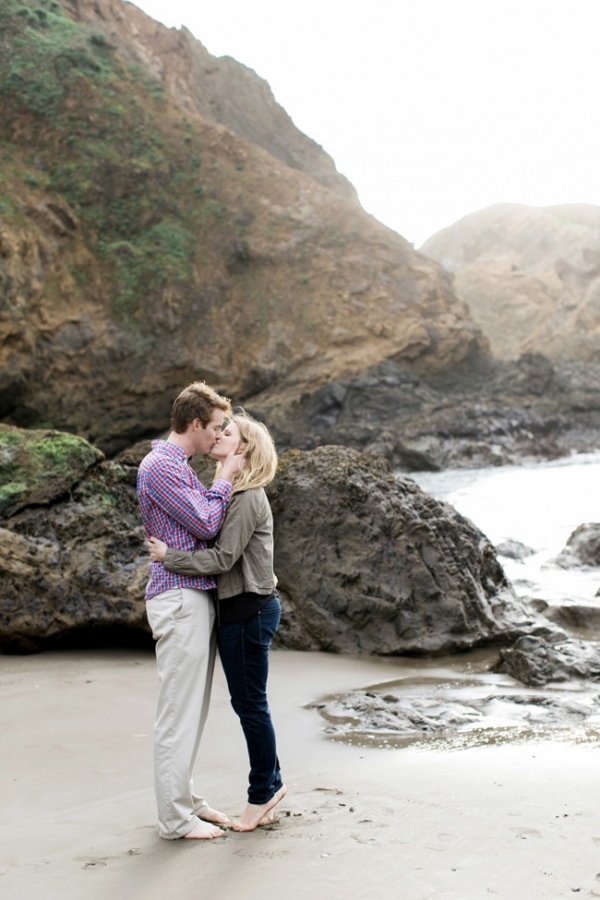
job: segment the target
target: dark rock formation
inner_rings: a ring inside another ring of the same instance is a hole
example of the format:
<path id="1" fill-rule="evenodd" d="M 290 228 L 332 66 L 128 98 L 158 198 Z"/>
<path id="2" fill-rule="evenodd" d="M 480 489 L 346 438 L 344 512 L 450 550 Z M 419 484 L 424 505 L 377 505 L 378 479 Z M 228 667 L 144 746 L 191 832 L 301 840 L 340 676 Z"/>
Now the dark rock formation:
<path id="1" fill-rule="evenodd" d="M 589 604 L 572 602 L 560 604 L 550 604 L 542 600 L 532 601 L 536 609 L 547 618 L 574 636 L 583 636 L 593 638 L 600 637 L 600 607 L 596 604 Z"/>
<path id="2" fill-rule="evenodd" d="M 548 622 L 515 596 L 496 558 L 494 548 L 477 528 L 448 505 L 438 502 L 420 490 L 411 479 L 395 479 L 382 459 L 339 447 L 323 447 L 310 453 L 291 452 L 282 459 L 277 479 L 269 493 L 275 521 L 276 565 L 285 614 L 280 638 L 286 647 L 383 654 L 434 654 L 511 640 L 511 636 L 548 626 Z"/>
<path id="3" fill-rule="evenodd" d="M 516 560 L 522 560 L 525 558 L 534 554 L 536 551 L 519 541 L 510 539 L 504 541 L 499 544 L 496 544 L 496 550 L 499 556 Z"/>
<path id="4" fill-rule="evenodd" d="M 275 520 L 276 564 L 284 610 L 279 642 L 289 648 L 391 654 L 434 654 L 512 641 L 522 633 L 558 630 L 515 596 L 485 536 L 451 507 L 426 495 L 410 479 L 396 480 L 382 459 L 339 447 L 325 447 L 309 453 L 293 451 L 285 455 L 269 492 Z M 5 652 L 28 652 L 49 647 L 121 642 L 150 644 L 143 598 L 148 561 L 135 490 L 136 464 L 148 447 L 142 444 L 116 462 L 103 460 L 81 440 L 71 455 L 90 463 L 64 468 L 60 487 L 42 498 L 37 487 L 45 469 L 54 474 L 57 454 L 64 453 L 64 436 L 45 433 L 26 435 L 33 473 L 29 490 L 26 454 L 21 455 L 18 507 L 0 518 L 3 551 L 0 555 L 0 649 Z M 43 442 L 44 454 L 36 453 Z"/>
<path id="5" fill-rule="evenodd" d="M 587 523 L 579 526 L 569 537 L 566 546 L 556 558 L 549 563 L 562 568 L 585 567 L 600 567 L 600 523 Z"/>
<path id="6" fill-rule="evenodd" d="M 116 643 L 150 645 L 143 595 L 147 576 L 148 557 L 135 494 L 136 470 L 106 461 L 84 440 L 49 432 L 21 432 L 0 432 L 0 448 L 10 438 L 21 438 L 18 501 L 0 515 L 2 550 L 0 561 L 0 652 L 25 653 L 53 647 L 110 645 Z M 55 486 L 42 496 L 39 487 L 45 477 Z M 56 460 L 65 462 L 58 474 Z M 2 490 L 12 487 L 9 481 Z"/>
<path id="7" fill-rule="evenodd" d="M 543 685 L 553 682 L 560 682 L 573 679 L 600 680 L 600 644 L 596 642 L 578 640 L 556 636 L 529 635 L 519 637 L 512 647 L 502 648 L 499 652 L 499 659 L 492 671 L 506 673 L 527 685 Z"/>
<path id="8" fill-rule="evenodd" d="M 525 352 L 543 353 L 554 361 L 574 360 L 600 362 L 600 207 L 582 204 L 539 208 L 513 204 L 499 204 L 471 214 L 427 240 L 420 250 L 442 263 L 453 276 L 456 291 L 468 304 L 476 322 L 488 338 L 494 355 L 500 358 L 515 359 Z"/>
<path id="9" fill-rule="evenodd" d="M 546 460 L 568 455 L 574 450 L 586 452 L 600 448 L 600 365 L 577 363 L 552 363 L 545 356 L 527 355 L 514 362 L 492 361 L 475 353 L 471 359 L 436 376 L 418 375 L 401 362 L 388 360 L 354 377 L 336 381 L 313 391 L 307 391 L 295 402 L 284 393 L 264 393 L 257 401 L 282 446 L 308 449 L 325 443 L 343 444 L 380 453 L 395 466 L 410 471 L 501 465 L 528 460 Z"/>
<path id="10" fill-rule="evenodd" d="M 565 695 L 564 691 L 525 691 L 517 686 L 512 690 L 505 685 L 493 686 L 489 680 L 477 682 L 477 677 L 466 686 L 456 676 L 448 682 L 449 691 L 437 683 L 429 690 L 406 683 L 382 685 L 310 704 L 318 710 L 326 721 L 323 733 L 338 739 L 350 736 L 354 739 L 368 740 L 370 746 L 381 744 L 385 746 L 430 741 L 463 749 L 467 746 L 517 739 L 547 732 L 576 728 L 579 734 L 590 719 L 596 719 L 600 708 L 600 698 L 597 691 L 583 696 Z"/>
<path id="11" fill-rule="evenodd" d="M 86 472 L 103 458 L 102 453 L 82 439 L 72 435 L 52 431 L 30 432 L 0 424 L 0 516 L 6 518 L 28 506 L 45 506 L 67 494 L 75 484 L 82 480 Z"/>

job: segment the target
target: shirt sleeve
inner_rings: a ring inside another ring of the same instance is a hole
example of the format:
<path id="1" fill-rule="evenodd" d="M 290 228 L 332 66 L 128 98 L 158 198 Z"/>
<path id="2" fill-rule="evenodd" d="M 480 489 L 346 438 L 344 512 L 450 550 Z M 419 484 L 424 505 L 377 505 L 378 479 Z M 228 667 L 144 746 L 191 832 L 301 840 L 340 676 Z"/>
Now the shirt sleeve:
<path id="1" fill-rule="evenodd" d="M 147 486 L 150 499 L 194 536 L 202 540 L 210 539 L 218 533 L 226 514 L 232 486 L 229 482 L 218 479 L 208 491 L 198 482 L 185 482 L 182 478 L 181 466 L 169 462 L 162 465 L 159 471 L 152 473 L 148 480 Z"/>
<path id="2" fill-rule="evenodd" d="M 164 561 L 164 567 L 169 571 L 185 574 L 217 575 L 229 571 L 243 553 L 255 529 L 258 514 L 249 492 L 239 492 L 233 497 L 224 523 L 215 546 L 210 549 L 195 551 L 183 551 L 175 549 L 168 549 Z"/>

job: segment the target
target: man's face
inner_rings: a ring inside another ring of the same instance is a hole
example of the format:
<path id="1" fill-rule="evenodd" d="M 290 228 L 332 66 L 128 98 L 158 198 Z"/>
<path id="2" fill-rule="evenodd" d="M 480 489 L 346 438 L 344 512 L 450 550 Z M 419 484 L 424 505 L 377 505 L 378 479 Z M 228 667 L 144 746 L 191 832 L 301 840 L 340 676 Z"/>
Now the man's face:
<path id="1" fill-rule="evenodd" d="M 222 428 L 225 418 L 224 411 L 215 408 L 208 423 L 204 428 L 199 420 L 195 420 L 195 435 L 196 451 L 205 454 L 209 453 L 216 442 Z"/>

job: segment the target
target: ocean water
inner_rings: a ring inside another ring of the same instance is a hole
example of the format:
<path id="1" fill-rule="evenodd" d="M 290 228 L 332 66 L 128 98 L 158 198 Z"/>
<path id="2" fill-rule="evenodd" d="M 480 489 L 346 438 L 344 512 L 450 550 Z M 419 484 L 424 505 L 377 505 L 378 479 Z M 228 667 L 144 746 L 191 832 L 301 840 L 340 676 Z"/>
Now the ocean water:
<path id="1" fill-rule="evenodd" d="M 577 602 L 600 604 L 600 597 L 595 596 L 600 586 L 600 569 L 560 569 L 551 562 L 563 550 L 570 535 L 580 524 L 600 522 L 600 452 L 590 454 L 580 454 L 552 462 L 512 466 L 494 467 L 471 470 L 447 470 L 437 473 L 409 473 L 421 488 L 436 498 L 449 503 L 471 520 L 496 546 L 506 540 L 517 540 L 535 552 L 520 562 L 500 556 L 501 563 L 516 592 L 521 596 L 545 600 L 550 603 Z"/>

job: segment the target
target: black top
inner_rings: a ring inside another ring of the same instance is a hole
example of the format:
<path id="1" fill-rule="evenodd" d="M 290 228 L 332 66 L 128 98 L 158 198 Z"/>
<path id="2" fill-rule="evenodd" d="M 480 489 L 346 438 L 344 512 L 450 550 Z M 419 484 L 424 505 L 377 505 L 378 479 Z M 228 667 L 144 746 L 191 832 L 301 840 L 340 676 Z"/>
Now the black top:
<path id="1" fill-rule="evenodd" d="M 241 624 L 246 622 L 256 615 L 263 606 L 274 597 L 275 592 L 266 595 L 250 592 L 245 592 L 220 600 L 215 599 L 215 603 L 218 625 L 231 624 Z"/>

